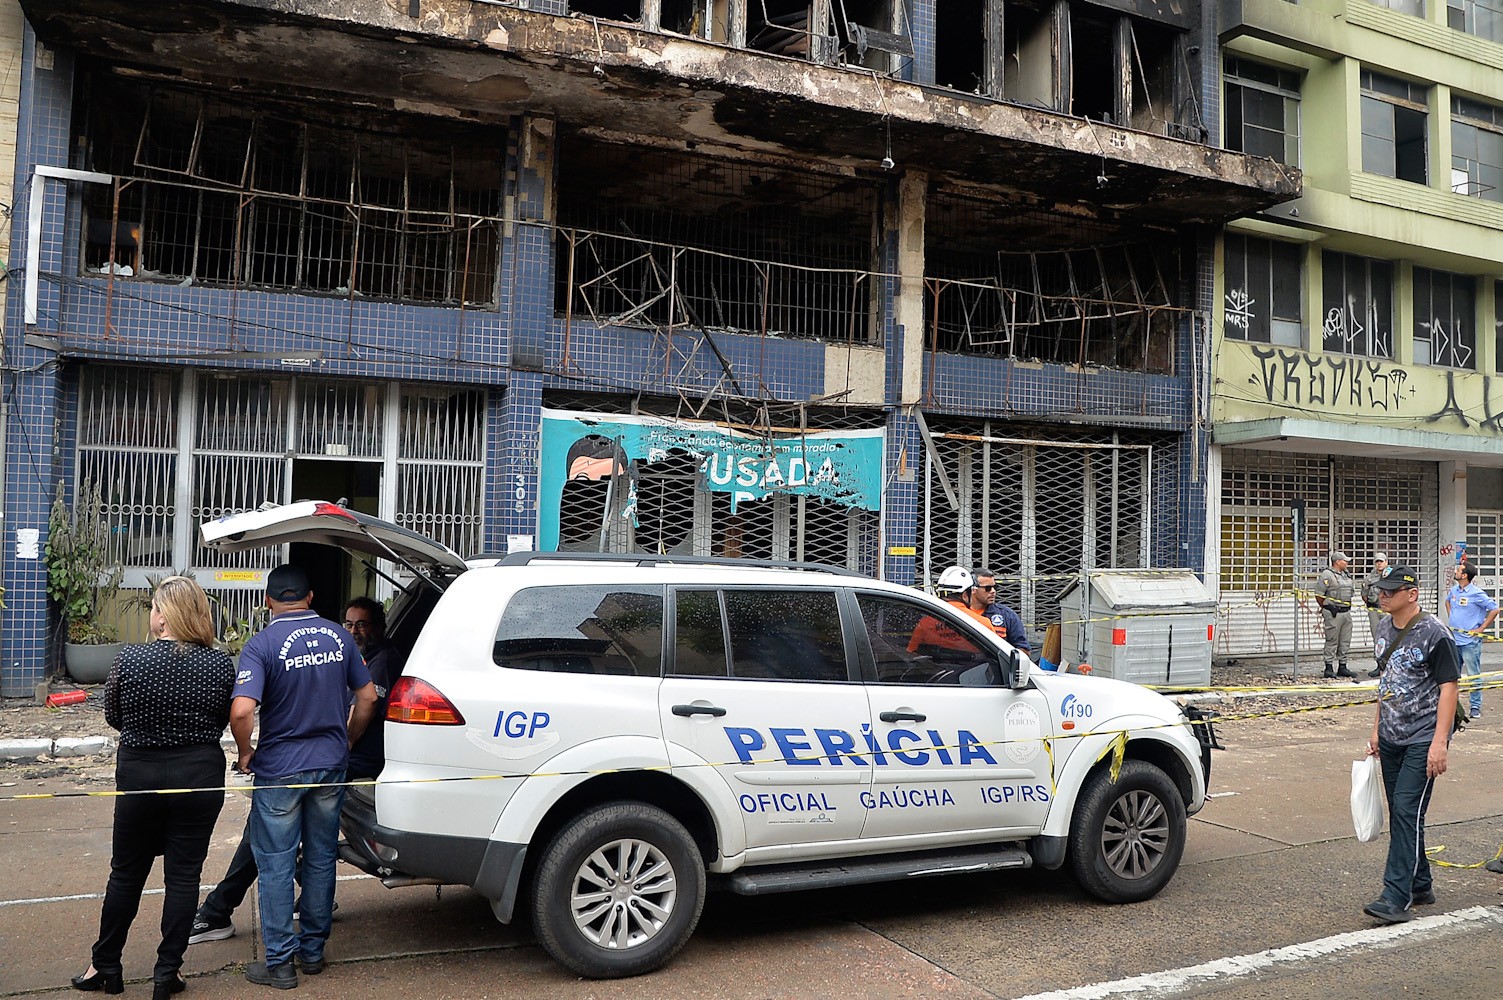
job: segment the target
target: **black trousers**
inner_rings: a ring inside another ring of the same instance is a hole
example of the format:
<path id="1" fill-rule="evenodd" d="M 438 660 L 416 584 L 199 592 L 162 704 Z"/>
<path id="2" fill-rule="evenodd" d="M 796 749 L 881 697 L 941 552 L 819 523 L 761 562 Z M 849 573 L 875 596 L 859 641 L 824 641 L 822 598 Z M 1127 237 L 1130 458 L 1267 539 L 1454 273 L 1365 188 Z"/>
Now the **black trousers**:
<path id="1" fill-rule="evenodd" d="M 153 975 L 155 981 L 173 980 L 182 964 L 195 912 L 202 868 L 215 824 L 224 802 L 225 755 L 219 744 L 183 748 L 149 749 L 121 747 L 117 755 L 116 784 L 120 791 L 183 788 L 210 788 L 216 790 L 186 794 L 125 796 L 116 799 L 110 876 L 102 905 L 99 937 L 92 949 L 92 963 L 99 972 L 122 972 L 121 956 L 155 857 L 162 856 L 165 891 L 161 925 L 162 938 Z"/>

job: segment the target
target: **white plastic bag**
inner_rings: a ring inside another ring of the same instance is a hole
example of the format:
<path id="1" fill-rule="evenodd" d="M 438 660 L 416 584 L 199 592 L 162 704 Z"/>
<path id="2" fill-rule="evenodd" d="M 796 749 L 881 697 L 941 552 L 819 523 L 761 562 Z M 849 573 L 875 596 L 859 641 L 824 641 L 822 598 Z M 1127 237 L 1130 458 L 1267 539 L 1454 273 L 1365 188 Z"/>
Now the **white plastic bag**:
<path id="1" fill-rule="evenodd" d="M 1357 839 L 1362 842 L 1373 841 L 1382 830 L 1384 818 L 1384 792 L 1379 759 L 1375 756 L 1368 756 L 1352 763 L 1351 811 Z"/>

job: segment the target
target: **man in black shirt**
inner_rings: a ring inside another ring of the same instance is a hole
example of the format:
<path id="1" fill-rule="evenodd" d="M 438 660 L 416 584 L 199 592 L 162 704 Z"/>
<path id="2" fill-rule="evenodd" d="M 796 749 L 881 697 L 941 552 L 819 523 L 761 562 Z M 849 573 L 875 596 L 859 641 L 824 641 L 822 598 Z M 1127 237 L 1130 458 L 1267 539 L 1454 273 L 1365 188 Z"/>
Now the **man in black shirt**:
<path id="1" fill-rule="evenodd" d="M 386 616 L 382 604 L 368 597 L 357 597 L 348 602 L 345 609 L 343 625 L 354 637 L 363 655 L 376 688 L 377 700 L 372 721 L 362 736 L 351 749 L 347 777 L 350 781 L 376 779 L 384 766 L 384 723 L 390 687 L 400 677 L 405 664 L 401 653 L 386 640 Z"/>

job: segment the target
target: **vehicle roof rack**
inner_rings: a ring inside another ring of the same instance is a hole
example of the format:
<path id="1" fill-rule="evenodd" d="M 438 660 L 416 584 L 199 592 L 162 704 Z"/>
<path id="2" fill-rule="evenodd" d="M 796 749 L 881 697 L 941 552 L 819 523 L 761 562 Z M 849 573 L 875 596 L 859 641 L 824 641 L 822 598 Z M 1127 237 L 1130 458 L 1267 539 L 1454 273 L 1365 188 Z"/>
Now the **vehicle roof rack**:
<path id="1" fill-rule="evenodd" d="M 866 575 L 846 567 L 810 562 L 704 556 L 670 555 L 657 555 L 645 553 L 557 552 L 530 551 L 510 553 L 501 558 L 499 566 L 522 566 L 537 562 L 601 562 L 638 565 L 644 567 L 664 565 L 703 565 L 729 568 L 788 569 L 819 572 L 868 580 Z"/>

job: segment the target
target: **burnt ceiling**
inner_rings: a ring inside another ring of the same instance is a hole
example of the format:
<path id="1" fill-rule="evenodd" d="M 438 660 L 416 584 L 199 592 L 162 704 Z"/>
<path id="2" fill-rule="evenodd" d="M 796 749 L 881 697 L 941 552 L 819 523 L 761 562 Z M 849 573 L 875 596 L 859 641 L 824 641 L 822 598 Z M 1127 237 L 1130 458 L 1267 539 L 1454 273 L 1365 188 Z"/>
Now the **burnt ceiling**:
<path id="1" fill-rule="evenodd" d="M 1026 203 L 1113 218 L 1120 224 L 1214 224 L 1298 196 L 1298 174 L 1270 161 L 1016 105 L 943 93 L 871 75 L 607 24 L 453 0 L 424 0 L 418 19 L 407 17 L 408 0 L 303 2 L 292 0 L 166 0 L 151 5 L 117 0 L 23 0 L 22 5 L 41 39 L 110 63 L 185 81 L 294 98 L 363 104 L 423 114 L 500 122 L 516 114 L 544 115 L 597 135 L 808 160 L 879 177 L 888 152 L 898 169 L 922 169 L 938 179 L 985 186 Z"/>

